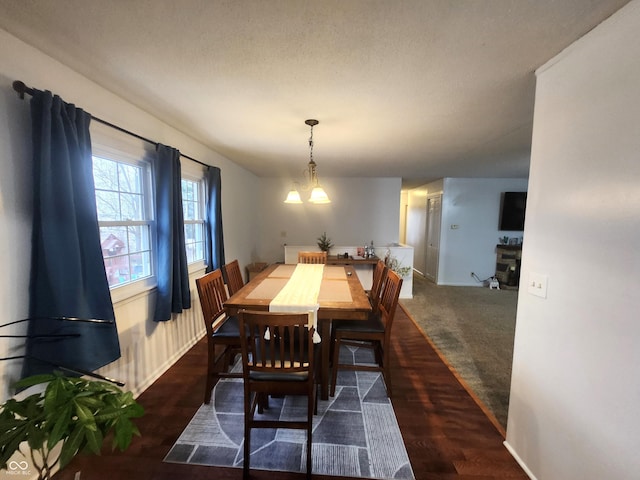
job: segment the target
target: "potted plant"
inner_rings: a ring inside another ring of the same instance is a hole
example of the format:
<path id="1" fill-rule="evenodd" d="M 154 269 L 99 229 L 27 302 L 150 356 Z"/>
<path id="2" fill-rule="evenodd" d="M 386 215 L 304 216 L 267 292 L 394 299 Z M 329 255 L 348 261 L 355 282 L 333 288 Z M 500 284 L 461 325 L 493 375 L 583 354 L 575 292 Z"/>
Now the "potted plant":
<path id="1" fill-rule="evenodd" d="M 66 376 L 58 372 L 52 374 L 34 375 L 17 382 L 16 388 L 22 389 L 46 383 L 46 388 L 21 400 L 11 398 L 0 406 L 0 468 L 7 468 L 7 463 L 16 451 L 31 461 L 31 465 L 37 470 L 39 479 L 50 479 L 53 473 L 52 469 L 59 464 L 60 468 L 65 467 L 78 452 L 83 451 L 100 454 L 103 442 L 109 433 L 113 434 L 112 447 L 124 450 L 130 445 L 133 435 L 141 435 L 131 419 L 142 416 L 144 409 L 135 401 L 131 392 L 124 392 L 117 386 L 106 382 Z M 25 441 L 27 451 L 20 450 Z M 55 448 L 60 442 L 61 446 L 58 454 Z"/>
<path id="2" fill-rule="evenodd" d="M 411 271 L 412 267 L 410 266 L 402 266 L 401 262 L 394 256 L 387 254 L 385 259 L 385 263 L 389 269 L 393 271 L 398 274 L 402 278 L 406 277 Z"/>
<path id="3" fill-rule="evenodd" d="M 318 247 L 323 251 L 324 251 L 328 252 L 333 245 L 330 239 L 327 237 L 326 232 L 322 232 L 324 233 L 319 237 L 318 236 L 317 243 Z"/>

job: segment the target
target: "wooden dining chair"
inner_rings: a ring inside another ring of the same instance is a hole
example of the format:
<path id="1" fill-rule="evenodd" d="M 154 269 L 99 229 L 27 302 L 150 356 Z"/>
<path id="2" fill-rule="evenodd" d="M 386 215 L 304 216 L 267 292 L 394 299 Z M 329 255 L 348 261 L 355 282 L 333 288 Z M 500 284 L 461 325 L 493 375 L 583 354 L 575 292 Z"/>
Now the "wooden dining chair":
<path id="1" fill-rule="evenodd" d="M 311 264 L 326 264 L 327 260 L 327 252 L 325 251 L 318 252 L 304 251 L 299 251 L 298 254 L 298 263 Z"/>
<path id="2" fill-rule="evenodd" d="M 378 313 L 372 313 L 367 320 L 333 320 L 332 327 L 333 366 L 331 386 L 331 397 L 335 394 L 338 369 L 376 371 L 382 372 L 388 396 L 392 396 L 391 375 L 389 357 L 391 328 L 397 305 L 402 284 L 402 278 L 392 270 L 388 270 L 381 296 Z M 377 365 L 339 364 L 340 345 L 347 345 L 373 348 Z"/>
<path id="3" fill-rule="evenodd" d="M 241 289 L 244 285 L 243 279 L 239 265 L 238 261 L 237 259 L 222 266 L 223 275 L 226 281 L 227 287 L 230 295 L 234 294 Z"/>
<path id="4" fill-rule="evenodd" d="M 217 269 L 197 279 L 196 283 L 207 333 L 208 355 L 206 384 L 204 398 L 204 404 L 210 403 L 213 386 L 219 377 L 241 377 L 242 373 L 232 373 L 228 371 L 234 357 L 240 350 L 240 332 L 237 317 L 227 315 L 224 304 L 228 297 L 224 284 L 221 270 Z M 223 346 L 222 350 L 216 357 L 216 346 Z"/>
<path id="5" fill-rule="evenodd" d="M 251 447 L 251 429 L 256 428 L 278 428 L 305 429 L 307 434 L 306 455 L 307 478 L 311 479 L 312 461 L 311 451 L 313 418 L 316 407 L 315 354 L 313 340 L 313 327 L 308 328 L 309 317 L 307 313 L 283 313 L 241 310 L 238 315 L 239 319 L 244 383 L 244 451 L 243 478 L 247 479 L 249 475 Z M 260 418 L 260 407 L 268 395 L 276 396 L 291 395 L 307 396 L 307 420 L 294 420 L 267 418 Z"/>
<path id="6" fill-rule="evenodd" d="M 388 268 L 385 264 L 383 260 L 378 260 L 374 268 L 372 280 L 372 287 L 367 293 L 370 302 L 372 307 L 372 313 L 374 314 L 378 313 L 378 309 L 380 301 L 380 297 L 385 280 L 386 280 Z"/>

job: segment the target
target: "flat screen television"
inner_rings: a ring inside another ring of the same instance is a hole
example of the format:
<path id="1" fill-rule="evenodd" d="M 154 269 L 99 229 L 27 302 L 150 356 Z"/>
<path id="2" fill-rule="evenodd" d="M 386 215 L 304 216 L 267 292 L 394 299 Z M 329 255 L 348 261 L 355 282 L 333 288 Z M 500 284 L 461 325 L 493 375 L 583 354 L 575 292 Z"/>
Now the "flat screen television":
<path id="1" fill-rule="evenodd" d="M 501 201 L 501 210 L 499 226 L 499 230 L 510 231 L 524 231 L 524 226 L 527 192 L 504 192 Z"/>

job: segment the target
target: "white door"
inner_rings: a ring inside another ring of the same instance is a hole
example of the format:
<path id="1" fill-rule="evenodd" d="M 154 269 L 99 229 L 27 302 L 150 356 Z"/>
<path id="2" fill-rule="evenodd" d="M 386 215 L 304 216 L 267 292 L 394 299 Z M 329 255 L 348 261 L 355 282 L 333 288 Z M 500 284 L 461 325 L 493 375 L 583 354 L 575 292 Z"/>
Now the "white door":
<path id="1" fill-rule="evenodd" d="M 441 229 L 441 221 L 442 195 L 432 196 L 427 198 L 426 240 L 426 262 L 425 277 L 437 283 L 438 268 L 440 235 Z"/>
<path id="2" fill-rule="evenodd" d="M 413 247 L 414 251 L 413 262 L 413 268 L 423 276 L 426 268 L 426 226 L 427 202 L 426 204 L 427 194 L 419 189 L 409 191 L 408 200 L 406 236 L 406 244 Z"/>

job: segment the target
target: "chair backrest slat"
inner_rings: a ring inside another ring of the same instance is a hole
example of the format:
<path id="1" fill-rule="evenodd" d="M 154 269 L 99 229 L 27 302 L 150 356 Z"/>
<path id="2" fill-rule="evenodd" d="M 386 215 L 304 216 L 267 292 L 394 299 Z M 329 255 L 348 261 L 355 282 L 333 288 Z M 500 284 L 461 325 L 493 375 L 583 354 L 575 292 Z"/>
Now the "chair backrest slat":
<path id="1" fill-rule="evenodd" d="M 378 260 L 374 268 L 371 291 L 369 293 L 369 298 L 371 302 L 372 307 L 372 311 L 374 314 L 378 312 L 379 305 L 381 292 L 385 281 L 386 280 L 388 268 L 382 260 Z"/>
<path id="2" fill-rule="evenodd" d="M 389 269 L 387 275 L 382 292 L 379 308 L 381 314 L 381 318 L 385 328 L 385 335 L 389 337 L 391 328 L 398 302 L 399 296 L 403 281 L 401 277 L 395 272 Z"/>
<path id="3" fill-rule="evenodd" d="M 225 312 L 224 302 L 228 299 L 227 293 L 223 281 L 221 269 L 217 269 L 195 280 L 205 323 L 209 337 L 213 332 L 213 325 Z"/>
<path id="4" fill-rule="evenodd" d="M 313 264 L 326 264 L 327 260 L 327 252 L 325 251 L 318 252 L 304 251 L 299 251 L 298 254 L 298 263 Z"/>
<path id="5" fill-rule="evenodd" d="M 238 291 L 244 286 L 244 282 L 239 265 L 239 264 L 237 259 L 228 263 L 222 267 L 228 290 L 229 290 L 229 295 L 234 295 Z"/>
<path id="6" fill-rule="evenodd" d="M 313 328 L 307 328 L 308 314 L 288 313 L 278 313 L 262 311 L 243 311 L 239 312 L 240 332 L 243 359 L 243 363 L 250 371 L 287 373 L 308 372 L 313 368 Z"/>

